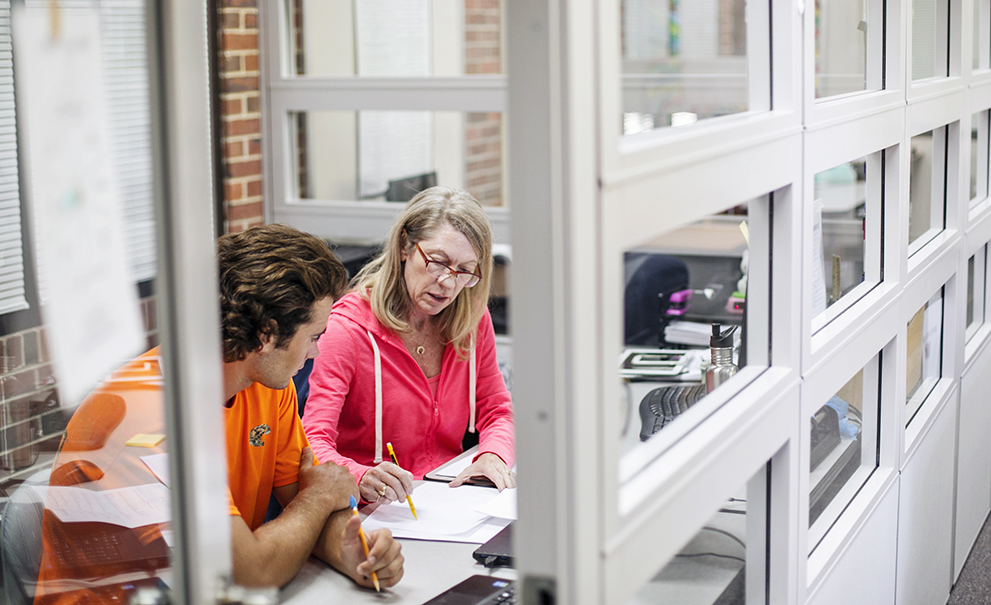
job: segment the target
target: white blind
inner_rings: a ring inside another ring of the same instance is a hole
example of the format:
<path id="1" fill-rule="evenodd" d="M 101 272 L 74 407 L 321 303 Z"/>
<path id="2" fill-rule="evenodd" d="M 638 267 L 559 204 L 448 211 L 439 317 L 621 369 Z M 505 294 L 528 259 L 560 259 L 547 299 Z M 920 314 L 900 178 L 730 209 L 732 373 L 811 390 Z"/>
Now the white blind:
<path id="1" fill-rule="evenodd" d="M 28 305 L 25 295 L 24 264 L 22 249 L 20 195 L 18 181 L 18 172 L 12 50 L 10 31 L 10 0 L 0 0 L 0 314 L 27 309 Z"/>

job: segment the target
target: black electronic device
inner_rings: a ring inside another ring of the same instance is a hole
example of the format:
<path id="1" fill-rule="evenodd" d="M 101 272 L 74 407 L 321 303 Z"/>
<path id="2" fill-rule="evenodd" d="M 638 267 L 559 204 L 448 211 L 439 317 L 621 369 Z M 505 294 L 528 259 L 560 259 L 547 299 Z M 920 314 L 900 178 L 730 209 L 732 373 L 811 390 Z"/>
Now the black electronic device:
<path id="1" fill-rule="evenodd" d="M 513 523 L 510 523 L 492 538 L 478 548 L 472 553 L 475 560 L 487 567 L 513 566 L 512 531 Z"/>
<path id="2" fill-rule="evenodd" d="M 514 581 L 483 575 L 473 575 L 427 602 L 423 605 L 496 605 L 516 603 L 515 586 Z"/>
<path id="3" fill-rule="evenodd" d="M 706 395 L 705 384 L 691 384 L 689 385 L 676 385 L 660 387 L 649 392 L 642 400 L 639 408 L 642 425 L 640 436 L 641 441 L 645 441 L 662 428 L 674 421 L 674 419 Z"/>
<path id="4" fill-rule="evenodd" d="M 814 470 L 833 449 L 840 444 L 841 440 L 839 432 L 839 420 L 837 411 L 828 405 L 823 405 L 813 416 L 811 420 L 811 447 L 810 470 Z"/>
<path id="5" fill-rule="evenodd" d="M 387 201 L 408 202 L 417 194 L 424 190 L 437 185 L 437 173 L 435 171 L 398 179 L 388 181 L 388 188 L 385 195 Z"/>

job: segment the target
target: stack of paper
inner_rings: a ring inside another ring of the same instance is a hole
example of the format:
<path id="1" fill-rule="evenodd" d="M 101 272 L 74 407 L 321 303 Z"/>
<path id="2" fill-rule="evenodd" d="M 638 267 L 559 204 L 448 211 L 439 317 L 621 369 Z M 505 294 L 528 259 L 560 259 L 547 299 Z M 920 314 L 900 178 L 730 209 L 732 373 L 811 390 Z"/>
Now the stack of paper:
<path id="1" fill-rule="evenodd" d="M 492 488 L 471 486 L 449 487 L 447 483 L 425 482 L 415 488 L 411 496 L 416 507 L 418 518 L 414 519 L 406 500 L 380 505 L 362 522 L 366 532 L 382 528 L 390 529 L 394 537 L 440 541 L 475 543 L 484 543 L 516 518 L 516 489 L 507 489 L 500 492 Z"/>

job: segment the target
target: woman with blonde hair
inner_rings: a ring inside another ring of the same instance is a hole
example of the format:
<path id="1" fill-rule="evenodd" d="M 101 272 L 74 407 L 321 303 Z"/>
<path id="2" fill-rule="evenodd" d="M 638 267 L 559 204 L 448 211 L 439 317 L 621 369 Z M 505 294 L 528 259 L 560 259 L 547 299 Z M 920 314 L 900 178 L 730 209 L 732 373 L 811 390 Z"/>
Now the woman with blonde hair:
<path id="1" fill-rule="evenodd" d="M 416 195 L 397 218 L 379 255 L 352 280 L 354 290 L 337 301 L 319 343 L 320 355 L 315 359 L 303 421 L 308 438 L 318 459 L 347 466 L 358 481 L 361 496 L 368 501 L 400 501 L 413 491 L 413 480 L 461 453 L 463 438 L 477 434 L 479 449 L 472 463 L 450 485 L 457 486 L 472 477 L 485 477 L 501 489 L 515 486 L 513 414 L 511 400 L 496 361 L 494 331 L 487 307 L 492 269 L 491 228 L 482 206 L 465 191 L 435 186 Z M 404 467 L 391 464 L 386 444 L 391 442 Z"/>

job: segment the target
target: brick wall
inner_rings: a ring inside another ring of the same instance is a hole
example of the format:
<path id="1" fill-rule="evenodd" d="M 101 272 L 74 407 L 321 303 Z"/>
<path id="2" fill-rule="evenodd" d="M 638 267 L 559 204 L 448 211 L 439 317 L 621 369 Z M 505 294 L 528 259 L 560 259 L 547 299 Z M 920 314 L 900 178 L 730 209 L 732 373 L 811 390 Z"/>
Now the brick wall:
<path id="1" fill-rule="evenodd" d="M 466 151 L 465 186 L 483 205 L 498 206 L 503 204 L 502 182 L 503 178 L 502 155 L 502 115 L 498 113 L 468 113 L 466 117 Z M 466 74 L 502 74 L 501 23 L 501 0 L 465 0 L 465 39 L 466 57 L 465 68 Z"/>
<path id="2" fill-rule="evenodd" d="M 224 232 L 235 232 L 263 222 L 260 92 L 259 83 L 258 0 L 217 0 L 220 93 L 224 208 L 225 212 Z"/>

